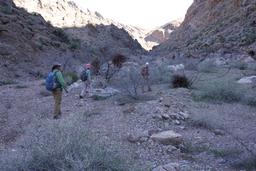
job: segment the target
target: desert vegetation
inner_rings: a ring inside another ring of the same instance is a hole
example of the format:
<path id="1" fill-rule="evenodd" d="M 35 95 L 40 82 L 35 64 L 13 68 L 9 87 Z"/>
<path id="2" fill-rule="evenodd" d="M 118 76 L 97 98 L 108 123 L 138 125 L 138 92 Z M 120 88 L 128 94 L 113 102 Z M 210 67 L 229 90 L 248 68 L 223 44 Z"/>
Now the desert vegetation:
<path id="1" fill-rule="evenodd" d="M 148 34 L 148 39 L 163 43 L 149 51 L 142 48 L 144 31 L 132 26 L 128 26 L 105 19 L 99 12 L 83 11 L 74 3 L 62 1 L 23 1 L 15 0 L 22 8 L 15 6 L 10 0 L 0 1 L 0 36 L 1 40 L 0 47 L 0 171 L 50 171 L 77 170 L 100 171 L 126 171 L 147 170 L 158 171 L 217 170 L 224 171 L 243 170 L 256 171 L 255 131 L 256 115 L 256 101 L 255 24 L 255 2 L 251 0 L 242 3 L 238 1 L 194 1 L 184 21 L 179 28 L 169 23 Z M 61 62 L 63 77 L 68 86 L 67 91 L 59 91 L 62 96 L 60 117 L 53 117 L 55 93 L 46 90 L 45 76 L 51 71 L 54 62 Z M 81 71 L 86 67 L 90 68 L 91 63 L 91 80 L 87 82 L 80 80 Z M 88 91 L 85 96 L 80 95 L 86 84 Z M 31 6 L 35 7 L 35 12 L 29 13 Z M 146 75 L 142 73 L 144 67 L 148 67 Z"/>

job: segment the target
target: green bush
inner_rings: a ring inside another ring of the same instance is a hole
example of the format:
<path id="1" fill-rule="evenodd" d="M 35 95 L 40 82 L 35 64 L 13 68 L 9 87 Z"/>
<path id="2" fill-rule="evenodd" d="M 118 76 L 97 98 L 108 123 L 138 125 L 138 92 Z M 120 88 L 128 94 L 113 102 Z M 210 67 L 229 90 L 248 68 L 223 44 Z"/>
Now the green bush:
<path id="1" fill-rule="evenodd" d="M 53 32 L 53 34 L 60 38 L 64 43 L 70 43 L 69 36 L 64 32 L 65 31 L 59 28 L 57 30 L 56 28 Z"/>
<path id="2" fill-rule="evenodd" d="M 202 63 L 198 64 L 198 71 L 206 73 L 209 73 L 216 72 L 217 67 L 214 63 L 214 61 L 210 60 L 206 60 L 208 61 L 203 61 Z"/>
<path id="3" fill-rule="evenodd" d="M 180 149 L 182 153 L 193 154 L 199 154 L 201 153 L 209 150 L 209 146 L 202 144 L 193 144 L 190 142 L 184 142 L 181 147 Z"/>
<path id="4" fill-rule="evenodd" d="M 218 80 L 220 81 L 209 82 L 205 85 L 198 91 L 197 92 L 193 92 L 193 96 L 195 100 L 202 100 L 214 102 L 228 102 L 226 103 L 238 102 L 242 99 L 243 95 L 243 90 L 239 85 L 234 82 L 228 81 L 222 80 L 224 81 Z"/>
<path id="5" fill-rule="evenodd" d="M 81 40 L 79 39 L 74 39 L 70 40 L 69 44 L 69 48 L 74 51 L 75 50 L 76 50 L 81 48 Z"/>
<path id="6" fill-rule="evenodd" d="M 13 12 L 12 7 L 8 6 L 7 6 L 0 6 L 0 11 L 6 14 L 12 14 L 12 10 Z"/>
<path id="7" fill-rule="evenodd" d="M 214 131 L 214 130 L 219 129 L 223 129 L 220 127 L 222 127 L 219 123 L 219 117 L 215 115 L 199 114 L 195 114 L 191 116 L 191 121 L 190 119 L 189 124 L 193 127 L 201 129 L 205 129 L 211 131 L 215 132 Z"/>
<path id="8" fill-rule="evenodd" d="M 256 169 L 256 157 L 250 157 L 252 158 L 248 158 L 235 162 L 232 164 L 235 169 L 237 169 L 241 170 L 241 169 L 249 171 L 255 171 Z"/>
<path id="9" fill-rule="evenodd" d="M 169 68 L 168 70 L 168 65 L 164 64 L 160 64 L 162 65 L 154 65 L 150 66 L 149 70 L 150 74 L 150 80 L 152 84 L 159 84 L 166 83 L 170 83 L 172 75 L 172 73 Z"/>
<path id="10" fill-rule="evenodd" d="M 240 70 L 246 70 L 248 68 L 248 64 L 241 61 L 236 63 L 235 63 L 232 65 L 231 66 Z"/>
<path id="11" fill-rule="evenodd" d="M 78 73 L 72 72 L 67 72 L 65 73 L 64 74 L 64 78 L 68 85 L 70 85 L 77 81 L 78 81 L 79 77 L 77 74 Z"/>
<path id="12" fill-rule="evenodd" d="M 252 92 L 249 94 L 249 92 L 243 96 L 242 101 L 243 103 L 247 105 L 256 107 L 256 94 Z"/>
<path id="13" fill-rule="evenodd" d="M 241 150 L 240 150 L 236 148 L 227 148 L 223 149 L 211 149 L 210 152 L 211 153 L 215 155 L 217 157 L 223 157 L 221 158 L 228 157 L 235 157 L 241 154 Z"/>
<path id="14" fill-rule="evenodd" d="M 95 138 L 90 137 L 88 129 L 84 126 L 87 119 L 86 114 L 81 114 L 79 115 L 75 115 L 56 121 L 54 120 L 40 121 L 29 127 L 25 135 L 8 150 L 1 152 L 0 157 L 0 170 L 9 171 L 18 170 L 35 171 L 33 170 L 42 171 L 50 170 L 59 171 L 67 170 L 72 171 L 82 170 L 95 171 L 118 171 L 135 170 L 127 164 L 126 160 L 122 160 L 122 156 L 121 158 L 118 151 L 110 150 L 108 145 L 108 150 L 103 148 L 104 144 L 97 144 Z"/>

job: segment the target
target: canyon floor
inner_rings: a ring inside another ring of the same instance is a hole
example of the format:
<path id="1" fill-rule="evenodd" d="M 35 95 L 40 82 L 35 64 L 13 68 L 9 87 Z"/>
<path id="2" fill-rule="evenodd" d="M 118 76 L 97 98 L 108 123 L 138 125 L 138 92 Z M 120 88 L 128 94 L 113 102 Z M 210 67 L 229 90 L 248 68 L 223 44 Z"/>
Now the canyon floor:
<path id="1" fill-rule="evenodd" d="M 139 97 L 135 99 L 121 93 L 107 98 L 98 98 L 92 97 L 83 99 L 79 99 L 79 87 L 73 89 L 67 94 L 64 93 L 62 106 L 63 114 L 61 119 L 56 121 L 52 120 L 53 99 L 51 95 L 46 91 L 42 80 L 26 82 L 17 82 L 14 84 L 0 86 L 0 96 L 1 100 L 0 109 L 1 119 L 0 136 L 1 149 L 2 153 L 6 149 L 15 149 L 15 142 L 23 136 L 31 125 L 47 121 L 60 122 L 63 120 L 80 115 L 87 118 L 79 123 L 86 127 L 84 131 L 89 133 L 97 142 L 102 142 L 107 149 L 121 151 L 129 162 L 136 165 L 144 170 L 162 170 L 166 164 L 173 164 L 177 170 L 251 170 L 255 169 L 256 129 L 256 108 L 248 105 L 237 102 L 231 103 L 199 101 L 195 99 L 194 95 L 195 89 L 188 89 L 180 88 L 176 89 L 170 88 L 170 84 L 154 84 L 152 92 L 140 93 Z M 169 144 L 165 145 L 156 141 L 151 138 L 152 134 L 156 134 L 167 130 L 172 130 L 182 136 L 182 142 L 177 145 Z M 226 75 L 225 77 L 229 78 L 233 75 L 240 76 L 237 70 Z M 215 78 L 215 74 L 204 74 L 203 78 Z"/>

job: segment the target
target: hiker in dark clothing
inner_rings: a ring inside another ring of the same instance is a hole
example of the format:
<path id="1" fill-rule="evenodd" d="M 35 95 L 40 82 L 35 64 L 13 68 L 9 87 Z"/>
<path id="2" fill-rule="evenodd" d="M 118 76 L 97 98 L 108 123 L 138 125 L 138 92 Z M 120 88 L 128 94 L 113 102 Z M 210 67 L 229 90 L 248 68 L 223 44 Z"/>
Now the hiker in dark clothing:
<path id="1" fill-rule="evenodd" d="M 54 110 L 54 119 L 56 119 L 60 118 L 61 114 L 61 106 L 62 96 L 63 88 L 67 93 L 66 86 L 67 88 L 66 84 L 67 85 L 63 77 L 62 73 L 61 64 L 54 64 L 52 68 L 52 72 L 55 74 L 56 78 L 56 82 L 57 86 L 56 87 L 52 92 L 54 99 L 55 103 Z"/>
<path id="2" fill-rule="evenodd" d="M 143 94 L 145 91 L 144 87 L 146 86 L 148 90 L 148 91 L 152 91 L 151 86 L 150 88 L 149 75 L 149 64 L 148 62 L 142 67 L 141 72 L 141 73 L 143 80 L 142 86 L 142 90 Z"/>

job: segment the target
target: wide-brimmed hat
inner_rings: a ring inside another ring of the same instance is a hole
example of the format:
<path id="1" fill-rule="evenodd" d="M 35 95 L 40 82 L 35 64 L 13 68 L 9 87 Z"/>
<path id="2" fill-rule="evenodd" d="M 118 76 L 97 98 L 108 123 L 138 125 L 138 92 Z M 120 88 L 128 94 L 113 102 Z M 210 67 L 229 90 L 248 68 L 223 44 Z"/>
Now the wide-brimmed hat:
<path id="1" fill-rule="evenodd" d="M 56 69 L 57 67 L 61 67 L 63 65 L 59 63 L 54 63 L 52 66 L 52 70 Z"/>

